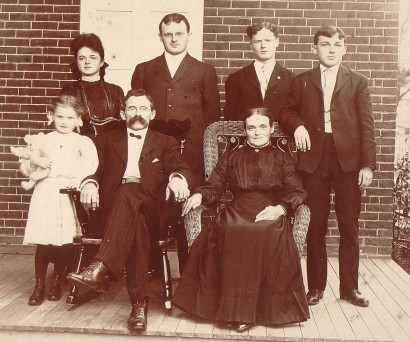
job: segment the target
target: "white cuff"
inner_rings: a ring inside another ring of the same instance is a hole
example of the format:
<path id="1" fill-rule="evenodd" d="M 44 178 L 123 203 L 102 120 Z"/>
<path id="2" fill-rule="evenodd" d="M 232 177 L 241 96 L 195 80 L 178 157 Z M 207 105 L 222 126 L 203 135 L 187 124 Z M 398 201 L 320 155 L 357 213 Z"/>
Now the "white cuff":
<path id="1" fill-rule="evenodd" d="M 170 182 L 172 178 L 176 177 L 182 179 L 185 183 L 185 184 L 188 188 L 188 184 L 186 179 L 182 174 L 175 172 L 174 172 L 169 176 L 169 180 Z"/>
<path id="2" fill-rule="evenodd" d="M 85 185 L 89 183 L 94 183 L 97 188 L 97 190 L 99 189 L 99 185 L 98 182 L 93 179 L 88 179 L 84 181 L 80 184 L 79 189 L 80 190 L 82 190 Z"/>

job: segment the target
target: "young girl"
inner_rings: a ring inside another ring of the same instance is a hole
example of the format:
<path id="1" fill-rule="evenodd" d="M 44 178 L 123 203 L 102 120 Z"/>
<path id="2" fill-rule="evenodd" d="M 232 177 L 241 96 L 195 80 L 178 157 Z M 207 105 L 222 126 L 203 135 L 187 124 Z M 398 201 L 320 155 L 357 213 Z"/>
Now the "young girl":
<path id="1" fill-rule="evenodd" d="M 43 302 L 45 295 L 45 278 L 51 254 L 53 255 L 54 265 L 54 273 L 48 295 L 48 299 L 55 301 L 61 299 L 60 281 L 66 265 L 66 260 L 72 248 L 71 244 L 77 229 L 77 223 L 74 212 L 67 194 L 61 194 L 58 190 L 70 187 L 78 187 L 83 179 L 96 171 L 98 164 L 98 157 L 96 149 L 91 139 L 74 132 L 82 123 L 81 117 L 83 110 L 77 99 L 71 96 L 62 95 L 55 103 L 54 112 L 48 118 L 54 122 L 56 130 L 45 135 L 44 140 L 45 155 L 38 163 L 40 167 L 51 168 L 48 176 L 37 183 L 32 196 L 28 216 L 24 239 L 24 244 L 37 244 L 35 259 L 35 275 L 36 279 L 34 291 L 29 300 L 29 305 L 39 305 Z"/>
<path id="2" fill-rule="evenodd" d="M 77 81 L 70 83 L 63 87 L 61 94 L 75 96 L 85 109 L 85 115 L 83 116 L 84 124 L 80 133 L 91 137 L 96 136 L 99 131 L 117 128 L 125 125 L 125 121 L 121 118 L 120 113 L 124 100 L 124 94 L 122 89 L 117 85 L 108 83 L 104 81 L 105 69 L 108 65 L 104 60 L 104 49 L 101 40 L 97 35 L 90 33 L 83 33 L 76 37 L 71 44 L 71 50 L 76 62 L 71 64 L 71 69 Z"/>

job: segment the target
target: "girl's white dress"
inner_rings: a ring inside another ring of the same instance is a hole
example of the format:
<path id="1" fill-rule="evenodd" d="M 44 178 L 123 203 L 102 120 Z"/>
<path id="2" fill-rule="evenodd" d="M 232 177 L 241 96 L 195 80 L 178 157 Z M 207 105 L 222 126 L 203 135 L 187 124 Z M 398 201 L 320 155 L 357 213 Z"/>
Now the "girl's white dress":
<path id="1" fill-rule="evenodd" d="M 24 244 L 48 244 L 61 246 L 62 244 L 72 243 L 73 239 L 77 232 L 78 225 L 72 205 L 67 194 L 60 194 L 59 190 L 69 187 L 78 187 L 83 179 L 87 176 L 94 174 L 98 166 L 98 157 L 96 149 L 91 139 L 74 132 L 65 134 L 54 131 L 45 135 L 45 149 L 47 157 L 52 161 L 52 163 L 48 177 L 39 181 L 36 185 L 31 199 L 24 239 Z"/>

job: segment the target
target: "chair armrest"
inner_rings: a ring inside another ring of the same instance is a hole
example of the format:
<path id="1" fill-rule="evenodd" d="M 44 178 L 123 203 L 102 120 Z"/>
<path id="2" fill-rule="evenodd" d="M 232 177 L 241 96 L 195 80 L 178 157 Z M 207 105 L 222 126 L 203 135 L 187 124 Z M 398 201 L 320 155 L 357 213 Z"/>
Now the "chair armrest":
<path id="1" fill-rule="evenodd" d="M 295 210 L 292 231 L 294 239 L 300 255 L 302 257 L 305 242 L 310 220 L 310 210 L 308 206 L 304 204 L 302 204 Z"/>
<path id="2" fill-rule="evenodd" d="M 308 206 L 302 204 L 294 212 L 292 232 L 295 242 L 299 252 L 301 257 L 303 252 L 310 220 L 310 210 Z M 201 206 L 197 208 L 192 210 L 185 216 L 184 220 L 184 224 L 189 248 L 191 247 L 194 241 L 197 237 L 201 231 L 201 215 L 204 208 L 205 207 Z"/>
<path id="3" fill-rule="evenodd" d="M 188 244 L 188 248 L 190 248 L 197 237 L 201 231 L 201 214 L 203 210 L 204 206 L 200 206 L 197 208 L 193 209 L 185 215 L 184 220 L 184 224 L 186 232 L 187 240 Z"/>

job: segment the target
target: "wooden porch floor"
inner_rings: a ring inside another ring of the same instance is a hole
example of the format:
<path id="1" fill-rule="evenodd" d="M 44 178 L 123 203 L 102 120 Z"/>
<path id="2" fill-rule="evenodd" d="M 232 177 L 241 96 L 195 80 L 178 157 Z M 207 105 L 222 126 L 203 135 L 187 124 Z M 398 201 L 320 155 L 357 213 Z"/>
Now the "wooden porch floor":
<path id="1" fill-rule="evenodd" d="M 93 301 L 78 307 L 71 307 L 65 303 L 65 296 L 58 302 L 46 301 L 38 307 L 28 306 L 27 301 L 32 291 L 34 282 L 33 248 L 21 247 L 0 246 L 0 341 L 25 341 L 36 337 L 48 341 L 90 341 L 94 339 L 101 341 L 112 341 L 134 338 L 138 334 L 140 340 L 162 341 L 185 340 L 196 341 L 210 339 L 214 341 L 236 340 L 303 341 L 410 341 L 410 276 L 393 261 L 384 259 L 362 259 L 360 265 L 360 288 L 370 301 L 370 308 L 356 307 L 338 298 L 338 259 L 329 258 L 329 268 L 328 284 L 323 300 L 320 304 L 311 308 L 311 318 L 305 323 L 273 327 L 255 326 L 247 332 L 241 333 L 207 322 L 198 320 L 175 308 L 168 312 L 163 308 L 160 293 L 161 286 L 158 280 L 153 281 L 148 320 L 148 329 L 144 334 L 129 333 L 126 323 L 130 310 L 127 292 L 123 281 L 113 283 L 108 292 Z M 62 289 L 68 293 L 68 284 Z M 304 258 L 302 264 L 304 271 L 306 266 Z"/>

